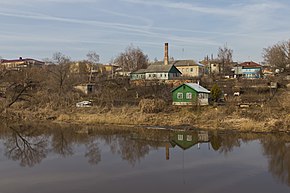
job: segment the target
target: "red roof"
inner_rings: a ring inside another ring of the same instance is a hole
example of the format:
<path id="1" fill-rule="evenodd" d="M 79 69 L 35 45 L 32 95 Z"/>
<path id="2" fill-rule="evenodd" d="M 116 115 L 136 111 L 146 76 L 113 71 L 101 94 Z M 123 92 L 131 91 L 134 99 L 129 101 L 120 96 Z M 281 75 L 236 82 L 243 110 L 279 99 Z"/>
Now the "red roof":
<path id="1" fill-rule="evenodd" d="M 22 59 L 18 59 L 10 60 L 2 59 L 1 63 L 9 63 L 14 62 L 29 61 L 35 61 L 40 63 L 44 63 L 44 62 L 37 60 L 29 58 L 26 58 Z"/>
<path id="2" fill-rule="evenodd" d="M 261 65 L 252 61 L 248 62 L 244 62 L 239 65 L 240 66 L 248 68 L 261 67 L 263 67 Z"/>

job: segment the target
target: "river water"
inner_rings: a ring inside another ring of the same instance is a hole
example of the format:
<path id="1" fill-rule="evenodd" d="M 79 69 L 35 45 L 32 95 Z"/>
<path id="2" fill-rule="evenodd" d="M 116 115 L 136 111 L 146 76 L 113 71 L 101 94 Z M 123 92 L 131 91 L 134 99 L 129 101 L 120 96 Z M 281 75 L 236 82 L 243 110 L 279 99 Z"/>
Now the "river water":
<path id="1" fill-rule="evenodd" d="M 131 129 L 103 126 L 84 128 L 80 128 L 72 126 L 48 126 L 16 125 L 1 127 L 0 132 L 0 193 L 68 193 L 122 192 L 126 193 L 135 192 L 161 192 L 174 193 L 179 192 L 220 193 L 231 192 L 240 193 L 244 192 L 283 193 L 290 192 L 290 135 L 284 134 L 258 134 L 227 132 L 210 132 L 194 130 L 188 131 L 175 131 L 135 128 Z"/>

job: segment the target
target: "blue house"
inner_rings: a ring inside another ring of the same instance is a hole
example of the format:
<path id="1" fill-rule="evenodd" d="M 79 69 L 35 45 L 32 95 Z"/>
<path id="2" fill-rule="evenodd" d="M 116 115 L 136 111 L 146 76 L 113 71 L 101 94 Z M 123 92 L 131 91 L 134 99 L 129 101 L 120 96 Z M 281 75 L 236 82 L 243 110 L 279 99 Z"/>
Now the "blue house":
<path id="1" fill-rule="evenodd" d="M 252 61 L 248 62 L 245 62 L 240 64 L 237 71 L 235 71 L 235 74 L 244 78 L 250 79 L 261 78 L 262 76 L 262 66 L 259 64 Z"/>

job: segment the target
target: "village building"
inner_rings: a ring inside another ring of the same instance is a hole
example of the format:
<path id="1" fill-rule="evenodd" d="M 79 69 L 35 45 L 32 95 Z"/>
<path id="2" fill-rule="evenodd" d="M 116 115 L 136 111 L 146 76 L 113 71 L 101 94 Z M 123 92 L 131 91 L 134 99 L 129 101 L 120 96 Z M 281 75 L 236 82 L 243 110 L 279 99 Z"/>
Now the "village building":
<path id="1" fill-rule="evenodd" d="M 148 80 L 171 80 L 177 77 L 180 77 L 182 73 L 173 65 L 160 65 L 152 64 L 146 69 L 141 69 L 131 73 L 130 76 L 132 81 L 133 80 L 139 80 L 143 79 Z"/>
<path id="2" fill-rule="evenodd" d="M 95 84 L 93 83 L 86 83 L 84 84 L 80 84 L 73 87 L 77 90 L 78 90 L 87 95 L 90 94 L 94 93 L 95 91 Z"/>
<path id="3" fill-rule="evenodd" d="M 168 43 L 165 43 L 165 47 L 164 62 L 156 62 L 152 64 L 146 69 L 140 69 L 136 71 L 131 73 L 130 76 L 131 80 L 143 80 L 141 79 L 148 80 L 171 80 L 177 78 L 175 77 L 180 77 L 182 73 L 178 70 L 176 66 L 172 64 L 171 65 L 169 61 L 168 50 Z"/>
<path id="4" fill-rule="evenodd" d="M 252 61 L 248 62 L 244 62 L 233 67 L 234 77 L 235 78 L 241 77 L 244 78 L 250 79 L 261 78 L 262 76 L 262 65 L 259 64 Z"/>
<path id="5" fill-rule="evenodd" d="M 101 64 L 94 64 L 87 61 L 77 61 L 79 62 L 74 62 L 70 63 L 69 69 L 70 71 L 70 73 L 79 74 L 87 74 L 94 73 L 92 74 L 98 73 L 102 71 L 101 66 Z"/>
<path id="6" fill-rule="evenodd" d="M 173 105 L 208 105 L 209 103 L 209 97 L 210 91 L 200 85 L 196 83 L 184 83 L 172 90 Z"/>
<path id="7" fill-rule="evenodd" d="M 11 60 L 1 59 L 0 63 L 0 67 L 3 69 L 12 70 L 19 70 L 25 68 L 38 67 L 42 67 L 45 63 L 41 61 L 34 59 L 28 58 L 24 58 L 20 57 L 19 59 Z"/>
<path id="8" fill-rule="evenodd" d="M 173 64 L 182 74 L 182 76 L 193 77 L 202 77 L 204 75 L 205 69 L 203 64 L 197 63 L 193 60 L 177 60 L 173 62 Z"/>

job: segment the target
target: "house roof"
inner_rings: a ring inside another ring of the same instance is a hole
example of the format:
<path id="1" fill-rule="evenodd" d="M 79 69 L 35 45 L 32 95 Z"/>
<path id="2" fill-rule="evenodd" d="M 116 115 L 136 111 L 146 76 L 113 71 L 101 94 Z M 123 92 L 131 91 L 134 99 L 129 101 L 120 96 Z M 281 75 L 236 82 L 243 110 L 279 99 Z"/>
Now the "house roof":
<path id="1" fill-rule="evenodd" d="M 174 65 L 167 65 L 161 64 L 163 65 L 157 65 L 153 64 L 149 66 L 146 70 L 148 72 L 169 72 L 170 70 L 173 66 Z"/>
<path id="2" fill-rule="evenodd" d="M 198 92 L 203 93 L 210 93 L 210 91 L 200 85 L 196 83 L 186 83 L 184 84 L 190 87 Z"/>
<path id="3" fill-rule="evenodd" d="M 172 92 L 179 88 L 180 87 L 184 85 L 186 85 L 191 88 L 195 90 L 196 92 L 201 93 L 210 93 L 210 91 L 200 85 L 196 83 L 186 83 L 182 84 L 171 91 Z"/>
<path id="4" fill-rule="evenodd" d="M 181 75 L 181 72 L 173 65 L 169 65 L 159 64 L 153 63 L 155 64 L 151 64 L 147 69 L 140 69 L 134 72 L 131 73 L 133 74 L 137 74 L 148 73 L 163 72 L 169 72 L 172 68 L 176 68 L 176 71 L 177 69 L 180 73 Z"/>
<path id="5" fill-rule="evenodd" d="M 3 59 L 2 58 L 1 63 L 7 63 L 18 62 L 22 62 L 23 61 L 24 62 L 29 61 L 33 61 L 41 63 L 45 64 L 44 63 L 44 62 L 37 60 L 29 58 L 24 58 L 22 59 L 21 57 L 20 59 L 16 59 L 10 60 Z"/>
<path id="6" fill-rule="evenodd" d="M 130 73 L 133 74 L 141 74 L 146 73 L 146 70 L 148 69 L 140 69 L 138 70 Z"/>
<path id="7" fill-rule="evenodd" d="M 204 66 L 203 64 L 195 62 L 194 60 L 177 60 L 173 61 L 169 61 L 169 65 L 173 65 L 177 67 L 180 66 Z M 151 65 L 164 65 L 164 62 L 162 61 L 158 61 L 156 62 L 155 62 Z"/>
<path id="8" fill-rule="evenodd" d="M 252 61 L 248 62 L 244 62 L 239 65 L 240 66 L 247 68 L 252 68 L 263 67 L 261 65 Z"/>
<path id="9" fill-rule="evenodd" d="M 205 66 L 202 64 L 197 63 L 193 60 L 177 60 L 173 62 L 174 65 L 178 67 L 179 66 Z"/>

